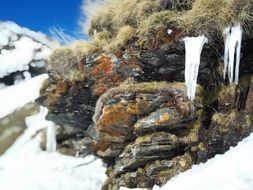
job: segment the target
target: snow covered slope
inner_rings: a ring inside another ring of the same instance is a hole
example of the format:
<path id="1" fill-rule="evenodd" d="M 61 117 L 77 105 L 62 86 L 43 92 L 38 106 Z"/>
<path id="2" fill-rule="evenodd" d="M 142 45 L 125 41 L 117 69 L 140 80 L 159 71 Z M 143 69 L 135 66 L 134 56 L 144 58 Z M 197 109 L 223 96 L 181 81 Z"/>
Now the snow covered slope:
<path id="1" fill-rule="evenodd" d="M 105 173 L 106 169 L 103 165 L 101 160 L 97 159 L 93 156 L 89 156 L 84 158 L 77 158 L 63 155 L 56 153 L 43 152 L 40 148 L 41 134 L 39 133 L 40 129 L 46 127 L 47 123 L 42 113 L 27 118 L 26 122 L 28 127 L 24 133 L 4 155 L 0 159 L 0 179 L 1 189 L 6 190 L 96 190 L 100 189 L 106 178 Z"/>
<path id="2" fill-rule="evenodd" d="M 47 58 L 51 54 L 52 50 L 59 46 L 57 42 L 50 39 L 43 34 L 39 32 L 35 32 L 30 30 L 26 28 L 23 28 L 12 22 L 6 21 L 8 22 L 0 22 L 0 78 L 7 76 L 14 72 L 21 71 L 26 71 L 30 69 L 30 67 L 36 68 L 40 68 L 45 66 Z M 29 73 L 24 73 L 25 77 L 29 77 Z"/>
<path id="3" fill-rule="evenodd" d="M 47 74 L 43 74 L 34 78 L 6 88 L 0 90 L 0 118 L 2 118 L 11 113 L 17 109 L 20 108 L 26 104 L 35 100 L 39 95 L 39 91 L 43 82 L 47 80 L 48 76 Z"/>

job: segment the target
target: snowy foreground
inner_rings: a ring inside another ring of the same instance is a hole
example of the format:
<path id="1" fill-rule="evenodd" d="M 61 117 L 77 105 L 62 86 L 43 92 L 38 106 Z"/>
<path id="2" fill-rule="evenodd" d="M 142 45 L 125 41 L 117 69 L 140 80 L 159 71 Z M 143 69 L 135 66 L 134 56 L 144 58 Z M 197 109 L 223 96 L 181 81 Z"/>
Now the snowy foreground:
<path id="1" fill-rule="evenodd" d="M 35 100 L 39 95 L 39 91 L 42 84 L 48 77 L 47 73 L 42 75 L 38 76 L 26 81 L 20 83 L 0 90 L 0 118 L 2 118 L 11 113 L 17 109 L 20 108 L 26 104 Z"/>
<path id="2" fill-rule="evenodd" d="M 65 156 L 55 152 L 53 153 L 45 152 L 40 149 L 41 135 L 39 131 L 44 125 L 46 121 L 39 114 L 27 118 L 26 121 L 28 128 L 25 132 L 14 144 L 0 159 L 0 179 L 1 189 L 6 190 L 87 190 L 95 190 L 100 189 L 106 178 L 105 171 L 106 169 L 103 165 L 101 160 L 97 159 L 93 156 L 89 156 L 85 158 L 78 158 L 67 156 Z"/>
<path id="3" fill-rule="evenodd" d="M 40 113 L 26 118 L 25 120 L 27 128 L 23 134 L 16 141 L 0 158 L 0 189 L 7 190 L 87 190 L 95 190 L 100 189 L 106 178 L 105 171 L 106 169 L 103 165 L 101 160 L 97 159 L 93 156 L 89 156 L 85 158 L 80 158 L 65 156 L 56 152 L 45 152 L 40 149 L 41 137 L 41 129 L 51 126 L 51 122 L 45 120 L 45 117 L 47 110 L 42 107 Z M 39 90 L 42 83 L 49 77 L 45 74 L 20 83 L 0 90 L 0 118 L 5 116 L 20 108 L 26 104 L 33 101 L 39 96 Z"/>

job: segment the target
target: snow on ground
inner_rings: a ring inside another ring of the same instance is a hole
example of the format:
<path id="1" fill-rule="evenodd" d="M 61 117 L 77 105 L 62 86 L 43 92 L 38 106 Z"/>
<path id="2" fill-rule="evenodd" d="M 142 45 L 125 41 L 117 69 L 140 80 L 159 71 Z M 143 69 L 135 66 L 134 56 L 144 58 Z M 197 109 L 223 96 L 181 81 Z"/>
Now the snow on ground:
<path id="1" fill-rule="evenodd" d="M 84 158 L 78 158 L 69 156 L 65 156 L 56 152 L 45 152 L 40 149 L 41 137 L 41 129 L 49 127 L 54 127 L 52 122 L 45 120 L 45 116 L 47 112 L 46 108 L 41 108 L 40 113 L 27 117 L 25 120 L 27 128 L 25 131 L 7 151 L 0 158 L 0 189 L 7 190 L 87 190 L 99 190 L 106 179 L 105 173 L 106 169 L 103 165 L 102 161 L 92 156 L 88 156 Z M 11 113 L 15 110 L 32 101 L 39 96 L 39 90 L 42 83 L 49 77 L 45 74 L 44 74 L 20 83 L 0 90 L 0 118 L 5 116 Z M 55 138 L 51 138 L 50 145 L 52 151 L 55 146 Z M 55 131 L 51 131 L 51 135 L 54 135 Z"/>
<path id="2" fill-rule="evenodd" d="M 48 74 L 43 74 L 34 78 L 20 83 L 9 87 L 3 88 L 5 89 L 0 90 L 0 118 L 1 118 L 11 113 L 17 109 L 32 101 L 34 101 L 39 95 L 39 91 L 42 83 L 48 78 Z"/>
<path id="3" fill-rule="evenodd" d="M 29 69 L 29 65 L 32 65 L 34 67 L 44 67 L 46 61 L 48 57 L 52 52 L 52 50 L 58 47 L 58 43 L 48 38 L 43 34 L 39 32 L 35 32 L 30 30 L 26 28 L 23 28 L 12 22 L 0 22 L 0 78 L 7 76 L 13 72 L 20 71 L 24 71 Z"/>
<path id="4" fill-rule="evenodd" d="M 96 190 L 100 189 L 106 178 L 105 173 L 106 169 L 103 165 L 101 160 L 97 159 L 93 156 L 88 156 L 84 158 L 78 158 L 62 155 L 56 152 L 53 153 L 45 152 L 40 149 L 41 135 L 39 131 L 48 124 L 44 117 L 43 111 L 42 113 L 27 118 L 26 123 L 28 128 L 25 132 L 14 144 L 0 159 L 0 179 L 1 189 L 6 190 L 87 190 Z"/>

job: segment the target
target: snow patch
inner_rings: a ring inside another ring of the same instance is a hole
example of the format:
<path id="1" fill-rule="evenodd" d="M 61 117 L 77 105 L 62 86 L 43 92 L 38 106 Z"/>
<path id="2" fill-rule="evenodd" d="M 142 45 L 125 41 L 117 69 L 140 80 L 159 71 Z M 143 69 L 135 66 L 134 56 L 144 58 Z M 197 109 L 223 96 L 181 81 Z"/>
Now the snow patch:
<path id="1" fill-rule="evenodd" d="M 200 36 L 196 37 L 187 37 L 182 40 L 185 42 L 186 59 L 185 60 L 185 81 L 187 89 L 187 95 L 192 102 L 195 98 L 195 93 L 197 84 L 198 72 L 199 72 L 200 58 L 203 47 L 205 43 L 208 43 L 208 39 L 204 36 Z"/>
<path id="2" fill-rule="evenodd" d="M 14 41 L 18 39 L 18 35 L 26 36 L 32 38 L 38 42 L 40 42 L 47 46 L 51 49 L 54 49 L 58 47 L 59 45 L 57 42 L 50 39 L 47 36 L 40 32 L 35 32 L 23 27 L 21 27 L 15 23 L 10 21 L 4 21 L 6 22 L 0 21 L 0 40 L 0 44 L 2 40 L 6 42 L 9 39 L 7 38 L 11 38 L 12 41 Z M 9 43 L 5 43 L 6 45 Z M 3 32 L 4 34 L 1 33 Z M 10 35 L 11 34 L 13 35 Z"/>
<path id="3" fill-rule="evenodd" d="M 64 190 L 82 190 L 86 189 L 93 190 L 101 189 L 106 177 L 105 173 L 106 169 L 103 165 L 102 161 L 92 156 L 88 156 L 84 158 L 78 158 L 69 156 L 65 156 L 56 152 L 51 153 L 42 151 L 40 148 L 41 138 L 41 129 L 42 129 L 48 126 L 49 122 L 45 120 L 46 109 L 41 109 L 41 113 L 26 118 L 26 123 L 28 127 L 25 131 L 23 135 L 21 135 L 10 149 L 8 149 L 4 155 L 0 157 L 0 179 L 1 189 L 8 190 L 55 190 L 59 189 Z"/>
<path id="4" fill-rule="evenodd" d="M 26 28 L 23 28 L 12 22 L 0 22 L 0 78 L 7 76 L 13 72 L 20 71 L 28 70 L 30 64 L 35 63 L 35 67 L 38 61 L 46 62 L 47 58 L 51 54 L 53 49 L 57 48 L 59 45 L 58 43 L 48 38 L 43 34 L 39 32 L 34 32 Z"/>
<path id="5" fill-rule="evenodd" d="M 0 90 L 0 118 L 2 118 L 11 113 L 17 109 L 20 108 L 26 104 L 33 101 L 37 98 L 39 97 L 39 91 L 42 84 L 48 77 L 48 75 L 47 74 L 43 74 L 26 81 L 18 83 L 18 84 L 8 87 L 5 88 Z"/>

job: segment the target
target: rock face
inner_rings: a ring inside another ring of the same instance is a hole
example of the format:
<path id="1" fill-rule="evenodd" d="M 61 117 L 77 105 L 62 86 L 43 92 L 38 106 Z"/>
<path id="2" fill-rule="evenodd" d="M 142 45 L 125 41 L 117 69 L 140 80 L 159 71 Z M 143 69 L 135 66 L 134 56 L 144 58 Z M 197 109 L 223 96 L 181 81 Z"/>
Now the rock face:
<path id="1" fill-rule="evenodd" d="M 253 41 L 249 36 L 244 37 L 241 57 L 240 76 L 240 81 L 238 85 L 233 84 L 229 85 L 223 78 L 223 45 L 220 39 L 211 39 L 212 44 L 205 46 L 202 53 L 196 98 L 193 103 L 188 100 L 184 83 L 184 72 L 185 50 L 183 44 L 180 40 L 185 35 L 176 29 L 169 36 L 162 28 L 157 33 L 154 38 L 146 41 L 144 45 L 138 45 L 138 39 L 133 38 L 122 47 L 112 52 L 100 52 L 78 55 L 80 62 L 76 63 L 75 68 L 83 75 L 77 80 L 70 80 L 63 77 L 59 71 L 65 68 L 52 68 L 48 70 L 50 78 L 48 82 L 41 91 L 41 97 L 36 101 L 50 109 L 47 118 L 63 126 L 64 130 L 58 132 L 57 138 L 59 150 L 72 155 L 77 154 L 82 156 L 91 153 L 101 157 L 108 167 L 107 173 L 108 179 L 104 185 L 104 190 L 115 190 L 123 186 L 131 188 L 152 188 L 154 184 L 162 185 L 179 173 L 189 169 L 194 164 L 206 161 L 217 154 L 221 154 L 228 150 L 230 146 L 234 146 L 243 138 L 253 132 L 253 84 L 252 80 L 253 72 Z"/>
<path id="2" fill-rule="evenodd" d="M 196 102 L 192 103 L 187 99 L 186 93 L 186 89 L 183 83 L 176 83 L 154 82 L 152 83 L 141 83 L 124 85 L 110 90 L 103 94 L 97 102 L 95 114 L 93 118 L 97 135 L 97 139 L 93 146 L 95 153 L 106 161 L 110 167 L 108 170 L 109 178 L 103 189 L 117 189 L 121 186 L 134 187 L 152 187 L 155 183 L 160 185 L 175 174 L 185 170 L 191 166 L 193 161 L 188 150 L 194 144 L 198 141 L 198 133 L 200 126 L 199 121 L 200 117 L 199 113 L 201 109 L 201 98 L 200 89 L 198 89 L 198 97 Z M 157 176 L 162 175 L 163 172 L 172 174 L 167 176 L 164 175 L 162 180 Z M 183 166 L 179 165 L 179 160 L 187 158 Z M 143 179 L 149 179 L 152 175 L 152 181 Z M 158 166 L 157 163 L 164 163 Z"/>

